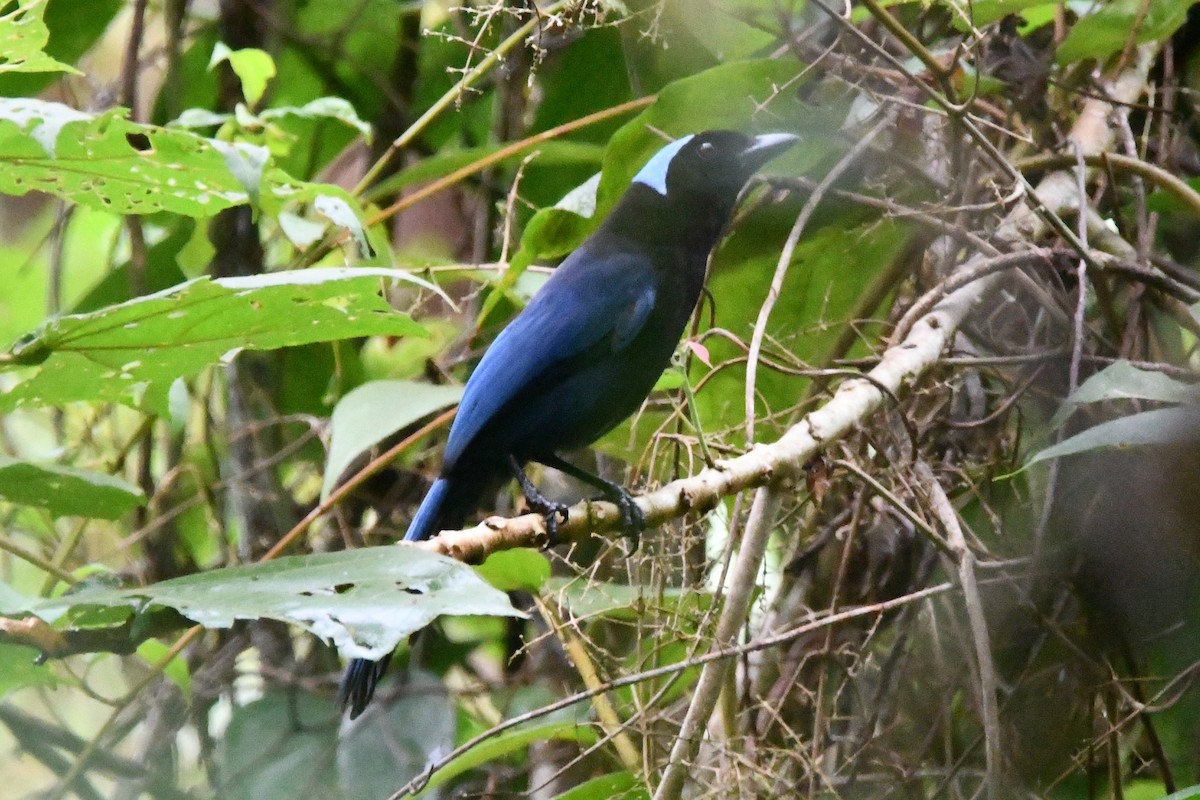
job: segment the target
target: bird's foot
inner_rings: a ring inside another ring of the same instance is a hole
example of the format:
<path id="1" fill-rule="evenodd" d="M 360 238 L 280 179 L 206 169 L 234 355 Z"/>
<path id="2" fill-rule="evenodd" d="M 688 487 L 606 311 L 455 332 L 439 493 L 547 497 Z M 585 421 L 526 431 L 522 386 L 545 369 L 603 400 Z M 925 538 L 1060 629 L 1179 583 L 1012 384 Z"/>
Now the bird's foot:
<path id="1" fill-rule="evenodd" d="M 560 544 L 558 536 L 558 527 L 560 523 L 566 523 L 569 519 L 569 507 L 565 504 L 548 500 L 539 493 L 534 497 L 525 497 L 531 511 L 542 515 L 545 521 L 547 540 L 547 547 L 553 547 Z"/>
<path id="2" fill-rule="evenodd" d="M 632 542 L 632 552 L 636 552 L 640 546 L 640 536 L 646 527 L 646 521 L 644 513 L 637 503 L 635 498 L 623 487 L 616 483 L 608 485 L 607 490 L 598 499 L 605 499 L 615 504 L 620 512 L 623 532 Z"/>

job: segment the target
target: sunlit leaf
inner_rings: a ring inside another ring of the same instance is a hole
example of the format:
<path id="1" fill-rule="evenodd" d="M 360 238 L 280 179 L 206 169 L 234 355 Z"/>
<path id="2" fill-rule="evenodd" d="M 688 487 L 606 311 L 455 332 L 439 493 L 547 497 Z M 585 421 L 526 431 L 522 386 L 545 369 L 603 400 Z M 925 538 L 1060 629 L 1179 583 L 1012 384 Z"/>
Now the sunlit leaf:
<path id="1" fill-rule="evenodd" d="M 10 364 L 31 366 L 0 397 L 0 410 L 30 404 L 58 404 L 79 400 L 118 402 L 166 412 L 166 391 L 174 379 L 191 375 L 241 349 L 263 350 L 375 334 L 396 336 L 423 335 L 423 328 L 409 317 L 392 309 L 379 292 L 392 280 L 417 281 L 406 272 L 378 268 L 321 268 L 244 277 L 216 279 L 200 278 L 157 293 L 91 312 L 52 319 L 39 331 L 19 341 L 8 354 Z"/>
<path id="2" fill-rule="evenodd" d="M 576 578 L 555 578 L 544 581 L 542 592 L 569 610 L 576 617 L 584 618 L 607 616 L 622 619 L 637 619 L 649 607 L 684 615 L 693 614 L 711 607 L 713 596 L 704 590 L 677 588 L 657 590 L 648 587 L 597 581 L 583 581 Z"/>
<path id="3" fill-rule="evenodd" d="M 235 51 L 219 41 L 208 64 L 210 68 L 222 62 L 227 62 L 241 83 L 243 95 L 250 106 L 256 106 L 261 99 L 268 83 L 276 74 L 275 62 L 268 53 L 258 48 L 243 48 Z"/>
<path id="4" fill-rule="evenodd" d="M 0 698 L 12 690 L 33 686 L 52 686 L 56 681 L 53 669 L 38 663 L 37 659 L 39 654 L 36 649 L 19 645 L 0 643 Z"/>
<path id="5" fill-rule="evenodd" d="M 492 586 L 503 591 L 523 590 L 533 592 L 540 591 L 544 583 L 551 577 L 551 566 L 547 557 L 537 550 L 526 548 L 515 548 L 491 553 L 484 562 L 476 567 L 477 572 Z"/>
<path id="6" fill-rule="evenodd" d="M 48 56 L 44 51 L 49 39 L 49 31 L 43 19 L 48 0 L 18 0 L 16 7 L 0 17 L 0 73 L 11 72 L 65 72 L 73 74 L 82 74 L 73 67 Z"/>
<path id="7" fill-rule="evenodd" d="M 426 790 L 435 789 L 463 773 L 487 763 L 522 752 L 532 744 L 549 741 L 561 741 L 572 742 L 584 748 L 594 745 L 599 738 L 597 731 L 588 723 L 552 720 L 548 722 L 536 722 L 497 734 L 456 758 L 440 769 L 434 772 L 430 778 Z"/>
<path id="8" fill-rule="evenodd" d="M 627 771 L 619 771 L 591 779 L 556 796 L 553 800 L 648 800 L 649 794 L 635 775 Z"/>

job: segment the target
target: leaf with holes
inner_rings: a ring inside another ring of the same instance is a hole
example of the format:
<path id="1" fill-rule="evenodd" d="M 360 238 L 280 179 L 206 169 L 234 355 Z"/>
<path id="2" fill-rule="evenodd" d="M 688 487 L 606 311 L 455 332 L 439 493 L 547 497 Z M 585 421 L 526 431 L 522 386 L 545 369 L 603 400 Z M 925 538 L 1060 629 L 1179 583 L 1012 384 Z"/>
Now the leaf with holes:
<path id="1" fill-rule="evenodd" d="M 59 317 L 15 344 L 8 354 L 0 354 L 0 365 L 31 366 L 0 394 L 0 411 L 27 405 L 52 405 L 74 401 L 117 402 L 165 414 L 167 389 L 175 378 L 186 377 L 243 349 L 264 350 L 371 335 L 425 336 L 424 328 L 406 315 L 392 309 L 380 293 L 394 279 L 433 287 L 403 271 L 378 268 L 316 268 L 248 277 L 193 280 L 167 290 L 88 313 Z"/>
<path id="2" fill-rule="evenodd" d="M 42 191 L 68 201 L 123 214 L 146 214 L 165 211 L 192 217 L 210 217 L 227 208 L 251 203 L 277 215 L 284 208 L 308 203 L 319 216 L 351 233 L 366 253 L 362 208 L 347 192 L 335 186 L 297 181 L 273 165 L 266 147 L 204 138 L 190 131 L 135 123 L 124 118 L 125 110 L 116 108 L 96 116 L 56 103 L 33 98 L 0 98 L 0 192 L 20 196 L 32 191 Z"/>
<path id="3" fill-rule="evenodd" d="M 441 615 L 526 616 L 512 606 L 507 596 L 483 581 L 469 565 L 412 546 L 383 546 L 343 552 L 281 558 L 269 563 L 231 567 L 188 576 L 134 589 L 89 589 L 35 606 L 34 612 L 47 620 L 93 614 L 96 608 L 129 608 L 134 613 L 165 606 L 206 627 L 227 628 L 238 620 L 270 618 L 298 625 L 335 644 L 344 656 L 377 659 L 392 651 L 400 642 Z"/>
<path id="4" fill-rule="evenodd" d="M 44 52 L 49 40 L 49 30 L 43 19 L 48 0 L 19 0 L 17 7 L 0 17 L 0 72 L 65 72 L 73 74 L 82 74 L 78 70 L 51 57 Z"/>

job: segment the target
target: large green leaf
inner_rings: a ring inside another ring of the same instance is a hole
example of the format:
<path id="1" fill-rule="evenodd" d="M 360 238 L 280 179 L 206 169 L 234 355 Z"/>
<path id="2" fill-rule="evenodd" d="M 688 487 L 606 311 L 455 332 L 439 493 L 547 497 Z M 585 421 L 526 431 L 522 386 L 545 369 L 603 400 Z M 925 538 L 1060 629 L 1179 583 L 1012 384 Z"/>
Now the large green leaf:
<path id="1" fill-rule="evenodd" d="M 552 573 L 549 559 L 539 551 L 528 548 L 515 548 L 491 553 L 482 564 L 476 567 L 476 571 L 492 586 L 503 591 L 523 590 L 531 592 L 539 592 Z"/>
<path id="2" fill-rule="evenodd" d="M 591 725 L 570 719 L 561 719 L 564 715 L 560 713 L 549 721 L 535 722 L 499 733 L 454 759 L 432 774 L 426 787 L 417 797 L 426 798 L 431 797 L 429 793 L 465 772 L 493 761 L 522 752 L 532 744 L 549 741 L 562 741 L 575 743 L 582 748 L 590 747 L 599 740 L 599 734 Z"/>
<path id="3" fill-rule="evenodd" d="M 554 577 L 544 581 L 542 592 L 570 610 L 573 615 L 580 618 L 608 617 L 633 621 L 645 617 L 647 606 L 683 617 L 695 617 L 712 607 L 713 598 L 710 592 L 689 588 L 650 589 L 650 587 L 597 581 L 584 581 L 577 578 Z"/>
<path id="4" fill-rule="evenodd" d="M 842 224 L 821 227 L 804 236 L 797 247 L 767 326 L 766 361 L 780 361 L 774 349 L 784 347 L 794 361 L 815 367 L 821 366 L 848 323 L 859 324 L 864 338 L 871 336 L 868 327 L 851 317 L 868 286 L 890 265 L 909 240 L 910 230 L 902 224 L 872 221 L 856 227 L 843 217 Z M 708 285 L 716 305 L 716 326 L 732 332 L 748 345 L 760 307 L 768 294 L 792 215 L 775 212 L 750 220 L 733 234 L 716 257 Z M 715 376 L 704 375 L 709 369 L 694 359 L 693 375 L 706 379 L 696 398 L 701 420 L 708 432 L 741 426 L 745 421 L 745 348 L 719 336 L 706 340 L 713 365 L 727 363 Z M 809 379 L 777 371 L 760 362 L 755 383 L 757 439 L 769 438 L 777 427 L 763 418 L 793 406 L 804 395 Z"/>
<path id="5" fill-rule="evenodd" d="M 62 104 L 28 98 L 0 98 L 0 191 L 19 196 L 36 189 L 64 199 L 120 213 L 141 214 L 164 210 L 190 216 L 207 217 L 231 206 L 245 204 L 259 188 L 268 158 L 265 149 L 206 140 L 192 133 L 136 124 L 123 118 L 123 109 L 112 109 L 96 117 Z"/>
<path id="6" fill-rule="evenodd" d="M 219 569 L 131 589 L 90 588 L 36 606 L 35 613 L 52 620 L 66 613 L 91 615 L 95 608 L 144 610 L 165 606 L 207 627 L 229 627 L 237 620 L 271 618 L 298 625 L 335 644 L 345 656 L 377 659 L 391 652 L 404 639 L 442 615 L 525 616 L 512 606 L 506 595 L 486 584 L 469 565 L 412 546 L 384 546 L 342 552 L 280 558 L 269 563 Z"/>
<path id="7" fill-rule="evenodd" d="M 1189 8 L 1194 4 L 1189 0 L 1109 0 L 1109 2 L 1095 4 L 1095 11 L 1080 19 L 1071 29 L 1055 53 L 1058 63 L 1065 65 L 1088 58 L 1102 59 L 1120 52 L 1131 42 L 1140 43 L 1169 37 L 1185 22 Z"/>
<path id="8" fill-rule="evenodd" d="M 73 401 L 118 402 L 162 412 L 166 410 L 166 392 L 173 379 L 190 376 L 240 349 L 262 350 L 369 335 L 423 335 L 423 328 L 406 315 L 394 311 L 379 294 L 389 280 L 417 280 L 406 272 L 379 268 L 319 268 L 254 276 L 218 279 L 200 278 L 154 294 L 92 312 L 58 318 L 14 345 L 6 363 L 33 367 L 0 396 L 0 411 L 30 404 L 59 404 Z"/>
<path id="9" fill-rule="evenodd" d="M 113 476 L 51 464 L 41 464 L 22 461 L 0 454 L 0 499 L 44 509 L 54 516 L 72 515 L 106 519 L 116 519 L 145 502 L 144 493 L 137 487 Z"/>
<path id="10" fill-rule="evenodd" d="M 33 686 L 52 686 L 56 680 L 54 671 L 38 663 L 39 652 L 35 648 L 4 643 L 0 643 L 0 698 L 12 690 Z"/>
<path id="11" fill-rule="evenodd" d="M 330 449 L 326 464 L 321 499 L 327 498 L 347 468 L 366 452 L 395 433 L 432 414 L 457 403 L 462 393 L 461 387 L 437 385 L 414 381 L 382 380 L 362 384 L 340 400 L 332 412 Z"/>

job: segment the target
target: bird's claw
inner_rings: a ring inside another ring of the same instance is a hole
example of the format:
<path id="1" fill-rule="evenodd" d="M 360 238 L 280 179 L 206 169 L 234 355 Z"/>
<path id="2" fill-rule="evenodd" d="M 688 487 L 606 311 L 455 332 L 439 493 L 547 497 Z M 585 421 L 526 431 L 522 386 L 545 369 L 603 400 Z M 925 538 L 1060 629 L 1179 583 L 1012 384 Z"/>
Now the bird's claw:
<path id="1" fill-rule="evenodd" d="M 566 504 L 545 500 L 543 497 L 541 502 L 532 502 L 527 498 L 531 510 L 543 516 L 545 523 L 547 541 L 546 548 L 557 546 L 560 542 L 558 536 L 558 529 L 560 522 L 565 525 L 569 520 L 569 508 Z"/>
<path id="2" fill-rule="evenodd" d="M 640 545 L 640 536 L 646 525 L 645 515 L 637 503 L 634 497 L 622 487 L 617 487 L 617 489 L 609 499 L 617 505 L 621 513 L 622 527 L 625 533 L 632 541 L 632 551 L 636 552 Z"/>

